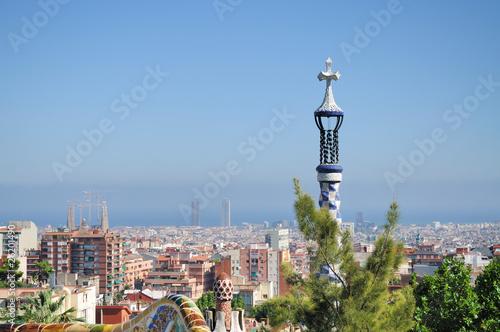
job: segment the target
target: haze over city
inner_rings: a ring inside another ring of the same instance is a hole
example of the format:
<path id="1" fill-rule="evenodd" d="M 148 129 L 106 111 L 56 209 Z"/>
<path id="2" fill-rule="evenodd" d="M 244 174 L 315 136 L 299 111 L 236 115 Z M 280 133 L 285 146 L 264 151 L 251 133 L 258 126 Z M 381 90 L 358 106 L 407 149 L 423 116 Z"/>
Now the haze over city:
<path id="1" fill-rule="evenodd" d="M 0 87 L 2 91 L 0 133 L 0 225 L 12 220 L 33 220 L 39 227 L 65 225 L 68 201 L 82 199 L 84 190 L 113 190 L 101 194 L 107 202 L 110 225 L 189 225 L 186 211 L 195 195 L 201 199 L 201 226 L 219 226 L 221 199 L 231 200 L 231 223 L 293 220 L 293 177 L 299 178 L 305 190 L 316 197 L 320 194 L 315 169 L 319 162 L 319 134 L 312 114 L 322 102 L 326 85 L 315 76 L 325 69 L 325 59 L 332 57 L 332 70 L 341 72 L 340 80 L 332 83 L 336 102 L 346 113 L 339 134 L 341 163 L 344 169 L 340 192 L 343 221 L 354 221 L 356 211 L 363 211 L 365 219 L 380 223 L 396 192 L 404 223 L 493 222 L 500 218 L 499 130 L 500 82 L 499 3 L 485 2 L 426 3 L 415 1 L 378 1 L 353 4 L 333 2 L 236 1 L 230 7 L 217 7 L 217 1 L 195 3 L 178 1 L 126 4 L 116 1 L 94 4 L 73 1 L 48 9 L 35 2 L 0 2 Z"/>

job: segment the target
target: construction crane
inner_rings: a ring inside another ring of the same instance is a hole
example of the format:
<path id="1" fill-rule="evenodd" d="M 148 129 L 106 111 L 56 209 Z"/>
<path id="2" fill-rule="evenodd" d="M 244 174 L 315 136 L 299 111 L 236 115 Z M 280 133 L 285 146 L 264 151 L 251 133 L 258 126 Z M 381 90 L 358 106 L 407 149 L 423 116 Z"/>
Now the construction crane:
<path id="1" fill-rule="evenodd" d="M 83 194 L 88 194 L 88 198 L 89 206 L 88 204 L 89 210 L 88 225 L 91 225 L 91 210 L 92 202 L 91 204 L 92 193 L 105 192 L 115 192 L 120 190 L 94 190 L 90 189 L 87 191 L 82 191 Z M 99 197 L 98 199 L 97 206 L 99 203 Z M 99 212 L 99 208 L 98 206 L 98 210 Z M 98 221 L 99 223 L 99 220 Z"/>

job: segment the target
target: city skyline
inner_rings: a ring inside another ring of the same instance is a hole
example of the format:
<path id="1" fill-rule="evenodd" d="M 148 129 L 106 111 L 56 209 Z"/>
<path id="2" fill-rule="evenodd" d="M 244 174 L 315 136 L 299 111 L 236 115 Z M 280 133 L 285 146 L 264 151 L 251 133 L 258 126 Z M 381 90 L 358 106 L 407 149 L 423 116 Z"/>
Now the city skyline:
<path id="1" fill-rule="evenodd" d="M 32 220 L 39 225 L 66 225 L 68 200 L 80 199 L 82 190 L 117 190 L 106 194 L 110 228 L 117 225 L 152 224 L 190 225 L 192 198 L 200 199 L 201 226 L 220 225 L 220 201 L 225 197 L 232 199 L 232 225 L 293 219 L 293 177 L 299 178 L 305 191 L 317 199 L 319 191 L 315 169 L 319 161 L 318 134 L 313 115 L 324 97 L 324 83 L 316 79 L 328 57 L 332 58 L 332 70 L 342 75 L 332 86 L 335 100 L 345 113 L 339 144 L 343 172 L 340 209 L 344 223 L 356 219 L 356 211 L 363 211 L 365 220 L 381 223 L 396 190 L 404 223 L 493 222 L 500 217 L 500 175 L 496 167 L 500 161 L 497 150 L 500 97 L 500 75 L 497 13 L 500 3 L 424 3 L 408 1 L 379 1 L 354 5 L 333 3 L 243 2 L 221 9 L 208 2 L 195 6 L 179 1 L 124 5 L 114 0 L 96 7 L 84 3 L 44 0 L 32 3 L 0 3 L 0 60 L 2 89 L 0 135 L 0 225 L 12 220 Z"/>

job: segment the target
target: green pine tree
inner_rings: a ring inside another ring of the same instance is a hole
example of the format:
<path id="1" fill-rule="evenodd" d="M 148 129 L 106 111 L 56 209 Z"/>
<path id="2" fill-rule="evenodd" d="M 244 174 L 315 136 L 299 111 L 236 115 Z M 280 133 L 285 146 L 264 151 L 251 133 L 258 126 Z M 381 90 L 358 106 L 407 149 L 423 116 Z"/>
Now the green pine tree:
<path id="1" fill-rule="evenodd" d="M 413 327 L 413 317 L 414 299 L 411 290 L 405 289 L 389 294 L 388 283 L 393 277 L 402 261 L 403 244 L 394 242 L 392 236 L 400 217 L 398 204 L 393 201 L 387 214 L 387 219 L 382 235 L 375 241 L 375 251 L 368 257 L 365 267 L 359 267 L 355 262 L 350 235 L 348 231 L 341 234 L 338 224 L 331 216 L 327 208 L 317 209 L 315 201 L 312 196 L 303 192 L 297 179 L 294 179 L 296 198 L 294 205 L 300 229 L 305 239 L 314 244 L 310 249 L 311 259 L 311 273 L 308 280 L 303 280 L 285 265 L 282 270 L 293 288 L 293 300 L 289 300 L 284 307 L 291 313 L 292 320 L 305 323 L 308 329 L 319 332 L 344 331 L 407 331 Z M 333 278 L 323 277 L 316 273 L 323 271 L 333 275 Z M 271 313 L 271 321 L 280 322 L 280 320 L 272 320 L 274 313 Z"/>

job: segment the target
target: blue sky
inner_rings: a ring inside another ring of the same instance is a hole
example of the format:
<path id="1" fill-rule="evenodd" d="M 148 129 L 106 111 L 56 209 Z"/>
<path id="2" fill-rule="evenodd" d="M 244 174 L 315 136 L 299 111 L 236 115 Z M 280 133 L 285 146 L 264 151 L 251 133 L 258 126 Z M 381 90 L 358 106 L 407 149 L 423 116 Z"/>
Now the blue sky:
<path id="1" fill-rule="evenodd" d="M 0 2 L 0 87 L 2 94 L 0 101 L 0 223 L 27 218 L 39 224 L 64 225 L 68 200 L 82 199 L 82 190 L 117 190 L 103 193 L 107 202 L 111 225 L 187 224 L 182 212 L 199 190 L 206 197 L 201 214 L 202 226 L 219 225 L 221 199 L 230 198 L 233 224 L 294 219 L 292 177 L 298 177 L 306 191 L 319 197 L 315 168 L 319 162 L 319 135 L 312 113 L 321 103 L 326 83 L 316 80 L 328 56 L 342 76 L 333 86 L 336 102 L 346 113 L 340 133 L 340 164 L 345 168 L 340 189 L 343 221 L 354 219 L 356 211 L 364 211 L 365 219 L 381 222 L 397 187 L 404 223 L 493 221 L 500 218 L 499 130 L 500 82 L 499 8 L 497 2 L 473 2 L 367 1 L 354 4 L 325 1 L 210 1 L 88 2 L 45 0 L 28 2 L 8 1 Z"/>

